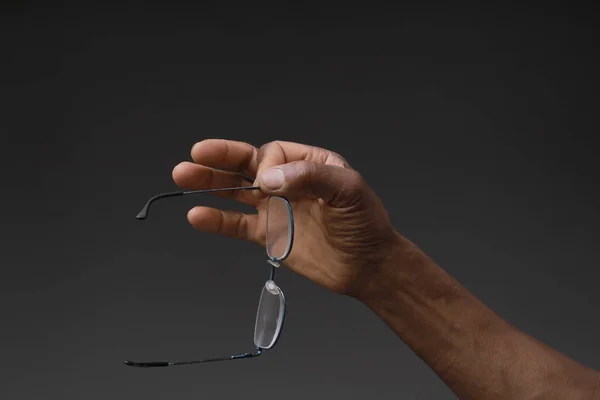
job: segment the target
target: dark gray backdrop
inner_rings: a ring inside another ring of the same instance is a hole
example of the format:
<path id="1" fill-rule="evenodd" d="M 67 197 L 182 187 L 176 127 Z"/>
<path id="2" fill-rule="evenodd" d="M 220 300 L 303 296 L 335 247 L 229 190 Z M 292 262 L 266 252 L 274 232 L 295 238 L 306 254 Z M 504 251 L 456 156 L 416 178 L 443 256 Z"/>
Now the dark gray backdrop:
<path id="1" fill-rule="evenodd" d="M 599 232 L 597 148 L 589 137 L 598 132 L 594 33 L 590 9 L 520 7 L 479 9 L 424 4 L 380 9 L 325 9 L 284 6 L 280 8 L 207 8 L 166 3 L 77 8 L 3 4 L 0 19 L 2 59 L 3 240 L 0 308 L 2 312 L 0 392 L 4 398 L 121 399 L 261 398 L 438 399 L 454 397 L 429 369 L 373 315 L 355 301 L 328 293 L 286 270 L 277 279 L 288 297 L 288 318 L 279 346 L 260 359 L 171 369 L 141 370 L 124 367 L 122 360 L 220 356 L 252 349 L 253 318 L 260 288 L 269 273 L 263 250 L 250 244 L 196 232 L 186 222 L 186 211 L 195 204 L 238 206 L 212 198 L 181 199 L 161 205 L 147 222 L 135 221 L 135 214 L 149 195 L 174 188 L 170 172 L 196 141 L 213 137 L 237 139 L 260 145 L 276 138 L 326 147 L 341 153 L 368 179 L 387 205 L 397 227 L 505 319 L 583 363 L 600 369 L 597 236 Z"/>

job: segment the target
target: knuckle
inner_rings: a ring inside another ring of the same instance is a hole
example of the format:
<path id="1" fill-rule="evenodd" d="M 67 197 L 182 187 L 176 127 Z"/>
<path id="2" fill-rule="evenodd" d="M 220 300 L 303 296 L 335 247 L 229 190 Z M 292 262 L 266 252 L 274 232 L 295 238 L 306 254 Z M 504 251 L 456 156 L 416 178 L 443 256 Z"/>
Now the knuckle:
<path id="1" fill-rule="evenodd" d="M 361 190 L 364 188 L 365 184 L 365 180 L 361 174 L 357 171 L 353 170 L 348 172 L 348 185 Z"/>
<path id="2" fill-rule="evenodd" d="M 294 168 L 296 171 L 296 175 L 299 180 L 304 181 L 315 179 L 317 176 L 318 171 L 317 170 L 317 166 L 315 163 L 305 160 L 299 161 L 293 163 Z"/>
<path id="3" fill-rule="evenodd" d="M 216 179 L 217 173 L 214 169 L 207 169 L 207 172 L 205 176 L 205 180 L 204 184 L 209 188 L 212 188 L 215 183 Z"/>
<path id="4" fill-rule="evenodd" d="M 340 166 L 346 168 L 350 168 L 350 165 L 344 157 L 340 154 L 336 152 L 331 152 L 331 157 L 333 161 L 334 165 Z"/>
<path id="5" fill-rule="evenodd" d="M 333 151 L 327 150 L 324 159 L 324 164 L 326 164 L 345 168 L 350 169 L 352 169 L 349 164 L 342 155 L 338 153 Z"/>
<path id="6" fill-rule="evenodd" d="M 247 192 L 243 190 L 234 190 L 231 197 L 236 201 L 242 203 L 247 203 L 248 201 L 248 192 Z M 242 186 L 242 182 L 239 182 L 241 183 L 237 186 Z"/>
<path id="7" fill-rule="evenodd" d="M 259 161 L 263 158 L 274 149 L 277 148 L 281 148 L 280 141 L 275 140 L 277 141 L 272 141 L 262 145 L 259 149 L 258 152 L 258 157 Z"/>
<path id="8" fill-rule="evenodd" d="M 288 163 L 287 157 L 283 144 L 282 146 L 283 141 L 276 140 L 265 144 L 259 148 L 257 156 L 258 171 L 264 171 L 264 170 L 274 166 Z"/>
<path id="9" fill-rule="evenodd" d="M 366 189 L 366 183 L 364 179 L 360 173 L 356 171 L 352 170 L 347 176 L 342 187 L 340 195 L 344 197 L 344 198 L 353 199 L 356 201 L 360 201 L 363 197 L 365 193 Z"/>
<path id="10" fill-rule="evenodd" d="M 219 230 L 220 233 L 230 237 L 235 238 L 245 239 L 247 236 L 247 222 L 243 215 L 240 215 L 236 212 L 231 211 L 227 210 L 221 210 L 221 216 Z"/>
<path id="11" fill-rule="evenodd" d="M 259 165 L 260 165 L 267 156 L 272 153 L 273 148 L 278 145 L 277 144 L 277 141 L 266 143 L 261 146 L 258 150 L 258 154 L 256 155 L 256 159 Z"/>
<path id="12" fill-rule="evenodd" d="M 243 216 L 239 216 L 237 219 L 235 226 L 235 237 L 242 239 L 246 239 L 247 237 L 247 230 L 248 226 L 247 221 Z"/>
<path id="13" fill-rule="evenodd" d="M 224 211 L 220 210 L 219 215 L 219 216 L 216 228 L 217 232 L 224 234 L 226 234 L 225 230 L 226 226 L 226 216 Z"/>

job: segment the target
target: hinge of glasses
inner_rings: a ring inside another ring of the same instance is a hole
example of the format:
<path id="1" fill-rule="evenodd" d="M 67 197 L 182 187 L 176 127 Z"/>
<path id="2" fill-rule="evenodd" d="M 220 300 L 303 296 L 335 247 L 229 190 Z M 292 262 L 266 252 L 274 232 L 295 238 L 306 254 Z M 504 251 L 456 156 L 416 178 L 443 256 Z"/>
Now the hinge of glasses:
<path id="1" fill-rule="evenodd" d="M 271 260 L 267 260 L 268 262 L 269 263 L 275 267 L 278 268 L 280 267 L 280 264 L 278 262 Z"/>

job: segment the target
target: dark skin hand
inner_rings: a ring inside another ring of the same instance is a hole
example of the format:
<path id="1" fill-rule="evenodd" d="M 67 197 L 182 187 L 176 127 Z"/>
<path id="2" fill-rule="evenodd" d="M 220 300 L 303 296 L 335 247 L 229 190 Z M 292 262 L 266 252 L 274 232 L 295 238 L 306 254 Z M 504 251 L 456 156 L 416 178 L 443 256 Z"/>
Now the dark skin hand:
<path id="1" fill-rule="evenodd" d="M 172 171 L 175 184 L 189 190 L 249 185 L 238 176 L 214 169 L 233 171 L 255 178 L 262 191 L 239 191 L 219 194 L 256 207 L 256 215 L 196 206 L 188 213 L 188 220 L 197 229 L 265 245 L 266 197 L 270 195 L 286 196 L 292 204 L 297 229 L 292 253 L 283 265 L 334 292 L 355 298 L 371 309 L 414 351 L 425 361 L 460 399 L 600 399 L 600 373 L 582 365 L 532 338 L 509 324 L 484 305 L 393 227 L 381 201 L 360 175 L 339 154 L 320 148 L 295 143 L 276 141 L 258 148 L 244 142 L 210 139 L 198 143 L 192 147 L 192 162 L 183 162 Z"/>

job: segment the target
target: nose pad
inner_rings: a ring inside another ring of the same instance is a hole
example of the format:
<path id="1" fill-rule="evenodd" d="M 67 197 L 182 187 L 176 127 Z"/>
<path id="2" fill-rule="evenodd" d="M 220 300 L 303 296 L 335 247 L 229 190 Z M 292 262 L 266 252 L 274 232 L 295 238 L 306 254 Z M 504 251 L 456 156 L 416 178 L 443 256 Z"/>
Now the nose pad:
<path id="1" fill-rule="evenodd" d="M 265 284 L 265 289 L 266 287 L 267 291 L 273 295 L 279 295 L 281 291 L 279 287 L 276 285 L 274 281 L 270 280 L 268 280 Z"/>

